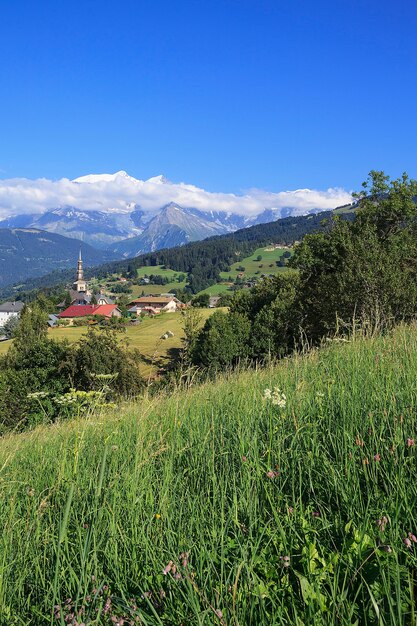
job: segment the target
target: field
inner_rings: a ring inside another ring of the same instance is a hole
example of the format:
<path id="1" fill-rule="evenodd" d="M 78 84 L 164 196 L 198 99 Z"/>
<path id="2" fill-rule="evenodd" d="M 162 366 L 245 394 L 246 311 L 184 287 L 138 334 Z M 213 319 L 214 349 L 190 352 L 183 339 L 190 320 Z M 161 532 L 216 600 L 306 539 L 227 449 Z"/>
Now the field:
<path id="1" fill-rule="evenodd" d="M 231 276 L 234 280 L 239 274 L 241 270 L 237 269 L 241 266 L 245 268 L 244 275 L 245 279 L 253 278 L 262 274 L 275 274 L 286 270 L 286 267 L 279 267 L 276 265 L 276 261 L 280 260 L 284 252 L 291 252 L 291 248 L 279 248 L 263 247 L 256 250 L 249 256 L 232 265 L 230 272 L 222 272 L 221 276 L 225 281 Z M 256 260 L 259 255 L 263 258 L 258 261 Z"/>
<path id="2" fill-rule="evenodd" d="M 144 376 L 155 372 L 159 369 L 167 366 L 171 358 L 176 355 L 181 345 L 183 334 L 181 313 L 166 313 L 152 318 L 144 318 L 140 325 L 128 327 L 125 333 L 120 335 L 121 339 L 127 340 L 129 347 L 138 349 L 144 357 L 144 361 L 141 365 L 141 371 Z M 60 327 L 48 329 L 49 336 L 59 341 L 65 339 L 72 343 L 78 340 L 86 331 L 86 327 Z M 0 342 L 0 354 L 4 354 L 8 349 L 11 343 L 10 341 Z M 213 313 L 213 309 L 201 309 L 203 321 Z M 169 329 L 175 336 L 165 340 L 161 340 L 161 336 Z"/>
<path id="3" fill-rule="evenodd" d="M 0 442 L 0 525 L 0 624 L 15 626 L 57 624 L 131 624 L 183 626 L 374 625 L 411 625 L 416 623 L 417 519 L 416 445 L 417 439 L 417 328 L 400 327 L 390 336 L 342 343 L 332 342 L 319 352 L 286 360 L 265 370 L 243 372 L 161 398 L 146 397 L 120 409 L 92 413 L 89 417 L 3 438 Z"/>

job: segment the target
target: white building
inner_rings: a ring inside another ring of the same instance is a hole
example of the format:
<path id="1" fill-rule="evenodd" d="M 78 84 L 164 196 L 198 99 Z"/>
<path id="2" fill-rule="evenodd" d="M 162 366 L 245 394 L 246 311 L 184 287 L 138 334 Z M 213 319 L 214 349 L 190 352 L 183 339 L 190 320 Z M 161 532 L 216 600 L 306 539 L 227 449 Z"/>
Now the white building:
<path id="1" fill-rule="evenodd" d="M 24 303 L 19 301 L 14 302 L 6 302 L 0 305 L 0 327 L 2 327 L 10 318 L 14 316 L 19 317 L 23 308 L 24 308 Z"/>

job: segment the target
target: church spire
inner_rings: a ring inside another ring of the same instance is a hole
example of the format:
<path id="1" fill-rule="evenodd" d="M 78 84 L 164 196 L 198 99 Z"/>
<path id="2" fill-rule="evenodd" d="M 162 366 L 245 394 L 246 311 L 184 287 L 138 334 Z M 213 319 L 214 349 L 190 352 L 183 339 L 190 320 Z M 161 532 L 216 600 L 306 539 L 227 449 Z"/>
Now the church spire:
<path id="1" fill-rule="evenodd" d="M 81 252 L 81 248 L 80 248 L 78 260 L 77 269 L 77 275 L 76 280 L 79 281 L 83 281 L 84 279 L 83 268 L 83 264 Z"/>

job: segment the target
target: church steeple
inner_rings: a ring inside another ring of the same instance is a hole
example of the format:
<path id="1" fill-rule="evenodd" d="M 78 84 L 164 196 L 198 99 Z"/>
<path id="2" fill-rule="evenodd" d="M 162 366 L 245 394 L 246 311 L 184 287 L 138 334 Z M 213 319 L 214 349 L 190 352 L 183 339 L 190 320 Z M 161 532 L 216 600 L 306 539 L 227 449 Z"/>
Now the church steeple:
<path id="1" fill-rule="evenodd" d="M 76 280 L 78 281 L 82 281 L 84 280 L 83 267 L 82 257 L 81 252 L 81 248 L 80 248 L 78 260 L 77 271 Z"/>
<path id="2" fill-rule="evenodd" d="M 87 291 L 87 284 L 84 278 L 83 265 L 82 257 L 80 248 L 77 266 L 76 279 L 73 285 L 73 289 L 78 292 L 83 292 L 83 293 Z"/>

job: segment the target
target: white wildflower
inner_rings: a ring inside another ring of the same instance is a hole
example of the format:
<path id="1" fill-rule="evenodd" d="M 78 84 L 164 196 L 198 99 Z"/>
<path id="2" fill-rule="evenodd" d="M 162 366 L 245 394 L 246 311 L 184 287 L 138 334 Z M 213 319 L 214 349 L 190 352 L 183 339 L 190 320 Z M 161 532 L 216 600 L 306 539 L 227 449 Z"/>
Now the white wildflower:
<path id="1" fill-rule="evenodd" d="M 287 401 L 287 397 L 278 387 L 274 387 L 272 391 L 269 389 L 265 389 L 264 394 L 264 400 L 271 400 L 272 404 L 281 408 L 285 408 Z"/>

